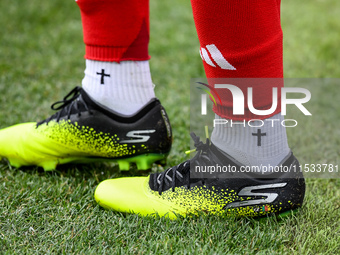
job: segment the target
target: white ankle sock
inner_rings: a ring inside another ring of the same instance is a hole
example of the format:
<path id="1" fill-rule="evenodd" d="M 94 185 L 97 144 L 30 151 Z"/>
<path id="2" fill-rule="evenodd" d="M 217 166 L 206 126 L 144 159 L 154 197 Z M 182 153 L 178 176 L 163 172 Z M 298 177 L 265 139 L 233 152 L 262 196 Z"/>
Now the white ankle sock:
<path id="1" fill-rule="evenodd" d="M 231 126 L 231 120 L 227 120 L 228 124 L 216 125 L 212 133 L 211 140 L 214 145 L 224 152 L 228 154 L 242 164 L 248 166 L 277 166 L 288 154 L 290 150 L 288 146 L 286 130 L 281 124 L 284 119 L 280 113 L 264 120 L 262 120 L 264 124 L 262 127 L 250 127 L 247 121 L 243 122 L 239 122 L 233 121 Z M 250 123 L 253 126 L 261 126 L 262 122 L 258 120 Z M 216 118 L 222 119 L 217 114 Z"/>
<path id="2" fill-rule="evenodd" d="M 106 62 L 90 60 L 86 60 L 85 78 L 82 81 L 82 88 L 88 93 L 91 98 L 99 104 L 116 112 L 126 115 L 130 115 L 135 113 L 139 110 L 155 96 L 154 91 L 154 86 L 152 82 L 149 65 L 149 61 L 123 61 L 119 63 L 115 62 Z"/>

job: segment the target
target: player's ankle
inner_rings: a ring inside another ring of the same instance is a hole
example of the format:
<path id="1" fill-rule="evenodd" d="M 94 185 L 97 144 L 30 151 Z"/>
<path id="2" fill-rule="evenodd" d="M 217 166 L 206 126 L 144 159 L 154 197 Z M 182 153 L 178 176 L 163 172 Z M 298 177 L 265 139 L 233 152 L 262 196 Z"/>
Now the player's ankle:
<path id="1" fill-rule="evenodd" d="M 247 121 L 239 122 L 228 120 L 228 123 L 223 125 L 216 125 L 212 133 L 211 142 L 218 148 L 232 157 L 242 165 L 255 166 L 278 166 L 284 158 L 289 154 L 290 150 L 288 146 L 287 137 L 285 128 L 281 124 L 283 117 L 280 113 L 267 119 L 260 121 L 252 121 L 250 126 Z M 215 118 L 220 118 L 217 114 Z"/>
<path id="2" fill-rule="evenodd" d="M 126 115 L 130 115 L 135 113 L 148 103 L 151 99 L 155 97 L 154 90 L 154 86 L 152 82 L 149 65 L 149 61 L 123 61 L 119 63 L 115 62 L 106 62 L 90 60 L 86 60 L 85 76 L 82 82 L 83 89 L 87 92 L 92 99 L 102 106 L 119 113 Z"/>

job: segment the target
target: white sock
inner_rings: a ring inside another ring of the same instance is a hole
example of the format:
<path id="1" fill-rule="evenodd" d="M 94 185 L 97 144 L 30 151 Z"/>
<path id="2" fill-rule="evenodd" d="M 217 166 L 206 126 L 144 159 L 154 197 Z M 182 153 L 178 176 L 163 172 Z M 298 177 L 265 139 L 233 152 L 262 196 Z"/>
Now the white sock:
<path id="1" fill-rule="evenodd" d="M 119 63 L 115 62 L 107 62 L 90 60 L 86 60 L 85 78 L 82 81 L 82 87 L 96 103 L 124 115 L 131 115 L 135 113 L 139 110 L 153 98 L 155 97 L 154 88 L 151 77 L 149 65 L 149 61 L 123 61 Z"/>
<path id="2" fill-rule="evenodd" d="M 288 146 L 286 130 L 281 124 L 284 119 L 280 113 L 264 120 L 262 120 L 264 124 L 262 127 L 250 127 L 247 121 L 243 122 L 239 122 L 228 120 L 228 124 L 216 125 L 213 130 L 211 138 L 212 143 L 221 150 L 235 159 L 243 165 L 250 166 L 277 166 L 288 154 L 290 150 Z M 253 126 L 261 126 L 262 122 L 258 120 L 250 123 Z M 217 115 L 216 118 L 223 119 Z"/>

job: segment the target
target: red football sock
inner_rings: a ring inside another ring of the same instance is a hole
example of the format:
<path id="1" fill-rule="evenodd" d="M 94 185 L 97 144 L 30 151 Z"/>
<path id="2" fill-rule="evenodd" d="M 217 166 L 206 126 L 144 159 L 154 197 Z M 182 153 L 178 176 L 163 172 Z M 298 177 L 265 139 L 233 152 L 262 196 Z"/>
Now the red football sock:
<path id="1" fill-rule="evenodd" d="M 81 13 L 83 28 L 84 40 L 86 47 L 86 51 L 85 58 L 88 59 L 102 61 L 113 61 L 117 62 L 130 60 L 141 61 L 151 59 L 148 54 L 149 32 L 149 0 L 127 0 L 123 1 L 113 0 L 103 0 L 99 1 L 93 0 L 77 0 Z"/>
<path id="2" fill-rule="evenodd" d="M 206 75 L 211 86 L 215 81 L 209 78 L 283 78 L 282 50 L 282 33 L 280 21 L 280 0 L 263 0 L 259 1 L 245 0 L 229 1 L 231 0 L 219 1 L 205 0 L 207 1 L 191 0 L 196 27 L 201 47 L 200 51 L 203 61 Z M 272 87 L 279 87 L 278 92 L 278 105 L 276 110 L 271 114 L 264 116 L 258 116 L 251 113 L 246 105 L 245 108 L 245 114 L 241 116 L 234 116 L 232 110 L 232 96 L 228 89 L 217 89 L 218 93 L 221 98 L 222 104 L 217 101 L 217 106 L 214 106 L 214 112 L 224 118 L 237 120 L 242 119 L 248 120 L 254 118 L 261 119 L 270 117 L 280 112 L 280 89 L 283 85 L 282 79 L 266 80 L 260 79 L 246 80 L 235 79 L 232 84 L 236 85 L 240 88 L 247 99 L 247 87 L 253 87 L 253 100 L 255 109 L 260 110 L 265 110 L 271 108 L 272 104 Z"/>
<path id="3" fill-rule="evenodd" d="M 109 109 L 124 115 L 130 115 L 134 114 L 150 101 L 155 95 L 149 67 L 149 56 L 148 52 L 149 34 L 149 0 L 77 0 L 81 13 L 83 28 L 84 40 L 86 47 L 86 63 L 85 76 L 82 82 L 82 87 L 90 96 L 97 103 Z"/>

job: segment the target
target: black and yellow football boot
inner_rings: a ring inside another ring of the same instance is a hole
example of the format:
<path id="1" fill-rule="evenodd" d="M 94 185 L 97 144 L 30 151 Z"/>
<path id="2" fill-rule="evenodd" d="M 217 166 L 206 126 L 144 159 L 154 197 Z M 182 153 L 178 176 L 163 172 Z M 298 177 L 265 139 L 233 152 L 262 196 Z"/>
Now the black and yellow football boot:
<path id="1" fill-rule="evenodd" d="M 54 103 L 51 108 L 58 111 L 47 119 L 37 123 L 25 123 L 16 125 L 0 130 L 0 158 L 6 158 L 12 166 L 16 167 L 34 165 L 42 167 L 46 170 L 54 170 L 58 164 L 72 163 L 82 163 L 100 161 L 109 161 L 118 162 L 120 170 L 128 170 L 131 163 L 135 163 L 138 169 L 149 169 L 154 162 L 164 164 L 171 147 L 172 141 L 172 133 L 170 123 L 165 110 L 157 98 L 153 99 L 137 113 L 131 116 L 124 116 L 104 108 L 94 102 L 81 87 L 76 87 L 61 101 Z"/>
<path id="2" fill-rule="evenodd" d="M 94 196 L 96 200 L 102 207 L 122 212 L 128 212 L 143 215 L 156 215 L 176 218 L 178 214 L 184 216 L 201 212 L 212 214 L 254 217 L 276 214 L 283 215 L 302 206 L 305 192 L 305 183 L 303 175 L 299 170 L 299 163 L 291 152 L 275 170 L 268 173 L 247 171 L 250 169 L 237 163 L 231 158 L 216 147 L 207 138 L 207 143 L 200 142 L 198 137 L 192 134 L 197 152 L 193 158 L 169 169 L 161 173 L 152 174 L 147 177 L 129 177 L 106 180 L 102 182 L 97 186 Z"/>

